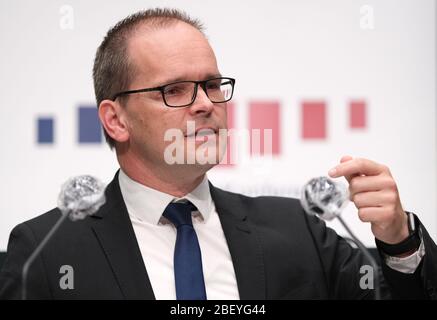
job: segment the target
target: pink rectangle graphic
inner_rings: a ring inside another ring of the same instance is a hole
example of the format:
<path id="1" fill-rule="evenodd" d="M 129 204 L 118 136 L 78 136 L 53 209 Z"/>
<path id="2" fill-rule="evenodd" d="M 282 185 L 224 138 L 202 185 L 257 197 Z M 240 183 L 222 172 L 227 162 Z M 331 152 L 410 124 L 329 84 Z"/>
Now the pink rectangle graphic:
<path id="1" fill-rule="evenodd" d="M 249 122 L 250 144 L 250 154 L 265 154 L 270 152 L 274 155 L 278 155 L 280 152 L 280 107 L 279 102 L 272 101 L 262 102 L 257 101 L 255 102 L 251 102 L 249 106 Z M 265 138 L 271 141 L 264 141 Z"/>
<path id="2" fill-rule="evenodd" d="M 302 139 L 326 139 L 326 133 L 327 129 L 326 120 L 326 103 L 323 101 L 303 101 L 302 104 L 302 108 L 301 112 L 302 116 Z"/>
<path id="3" fill-rule="evenodd" d="M 354 100 L 349 103 L 349 124 L 350 128 L 354 129 L 357 128 L 359 129 L 366 128 L 366 102 L 362 100 Z"/>

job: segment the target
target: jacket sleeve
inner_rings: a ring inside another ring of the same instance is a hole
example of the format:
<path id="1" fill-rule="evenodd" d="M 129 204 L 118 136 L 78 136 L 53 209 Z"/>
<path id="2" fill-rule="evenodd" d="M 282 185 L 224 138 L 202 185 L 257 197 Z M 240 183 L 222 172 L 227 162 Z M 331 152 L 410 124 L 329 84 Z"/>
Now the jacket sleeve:
<path id="1" fill-rule="evenodd" d="M 411 274 L 402 273 L 391 268 L 385 264 L 382 265 L 382 269 L 388 285 L 392 294 L 394 299 L 430 299 L 437 300 L 437 247 L 436 245 L 418 218 L 415 215 L 416 224 L 419 228 L 419 232 L 425 248 L 425 254 L 415 272 Z"/>
<path id="2" fill-rule="evenodd" d="M 36 247 L 37 244 L 33 233 L 31 229 L 27 224 L 23 223 L 15 227 L 11 232 L 8 244 L 6 260 L 0 273 L 0 299 L 21 299 L 22 288 L 21 281 L 22 268 L 25 262 Z M 41 256 L 35 259 L 29 269 L 27 284 L 27 299 L 51 299 L 52 297 L 49 288 L 43 261 Z"/>
<path id="3" fill-rule="evenodd" d="M 373 270 L 370 263 L 367 259 L 359 250 L 355 249 L 343 238 L 330 228 L 326 227 L 325 222 L 314 216 L 309 216 L 304 213 L 308 228 L 325 274 L 325 282 L 328 288 L 329 299 L 374 299 L 374 292 L 375 284 L 373 280 L 376 271 L 380 277 L 381 297 L 385 299 L 391 298 L 384 281 L 380 270 Z"/>
<path id="4" fill-rule="evenodd" d="M 359 250 L 353 249 L 344 239 L 340 237 L 331 229 L 326 227 L 325 223 L 316 217 L 307 216 L 307 224 L 320 257 L 320 259 L 325 271 L 325 275 L 329 289 L 330 298 L 335 299 L 374 299 L 374 291 L 367 284 L 368 289 L 363 289 L 363 266 L 371 265 Z M 437 299 L 437 247 L 422 224 L 418 220 L 420 230 L 425 247 L 425 254 L 419 266 L 413 274 L 408 274 L 396 271 L 392 269 L 385 264 L 385 260 L 381 257 L 381 270 L 377 271 L 380 277 L 381 298 L 386 299 Z"/>

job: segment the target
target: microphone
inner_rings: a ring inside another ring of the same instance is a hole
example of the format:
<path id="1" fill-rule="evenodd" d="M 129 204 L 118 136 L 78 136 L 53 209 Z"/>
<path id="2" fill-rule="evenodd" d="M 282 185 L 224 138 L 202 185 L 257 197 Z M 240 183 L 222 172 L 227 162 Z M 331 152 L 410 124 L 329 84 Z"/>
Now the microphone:
<path id="1" fill-rule="evenodd" d="M 32 253 L 23 266 L 22 273 L 22 299 L 26 301 L 27 293 L 27 279 L 29 268 L 36 258 L 66 219 L 70 217 L 70 220 L 75 221 L 84 219 L 88 216 L 94 214 L 106 201 L 104 193 L 106 187 L 99 180 L 89 175 L 84 175 L 71 178 L 64 183 L 58 197 L 58 207 L 61 211 L 62 215 L 40 243 Z"/>
<path id="2" fill-rule="evenodd" d="M 352 241 L 369 261 L 374 271 L 375 288 L 375 300 L 380 300 L 380 293 L 379 270 L 378 265 L 373 257 L 368 250 L 358 238 L 354 234 L 342 218 L 341 213 L 348 203 L 349 193 L 345 185 L 334 181 L 327 177 L 318 177 L 312 179 L 303 186 L 300 202 L 307 214 L 317 216 L 323 220 L 330 221 L 336 218 L 338 219 L 350 236 Z"/>

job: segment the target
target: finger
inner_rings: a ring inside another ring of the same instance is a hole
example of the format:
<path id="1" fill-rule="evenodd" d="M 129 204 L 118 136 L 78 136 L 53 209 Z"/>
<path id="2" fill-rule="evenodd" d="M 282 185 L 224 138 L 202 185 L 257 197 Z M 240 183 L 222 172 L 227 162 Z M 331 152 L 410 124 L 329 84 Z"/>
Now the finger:
<path id="1" fill-rule="evenodd" d="M 353 159 L 354 158 L 348 155 L 345 155 L 347 156 L 343 156 L 340 160 L 340 163 L 343 163 L 349 161 Z M 349 184 L 351 180 L 351 179 L 356 176 L 358 175 L 348 175 L 346 176 L 345 177 Z"/>
<path id="2" fill-rule="evenodd" d="M 349 161 L 344 162 L 331 169 L 329 172 L 329 175 L 334 178 L 343 176 L 348 177 L 346 176 L 359 175 L 378 175 L 384 171 L 385 167 L 377 163 L 367 159 L 360 158 L 356 158 Z"/>
<path id="3" fill-rule="evenodd" d="M 358 211 L 358 215 L 359 219 L 363 222 L 369 222 L 376 223 L 384 221 L 386 218 L 386 213 L 384 208 L 378 207 L 366 207 L 364 208 L 360 208 Z"/>
<path id="4" fill-rule="evenodd" d="M 346 155 L 347 156 L 342 156 L 341 160 L 340 158 L 340 163 L 346 162 L 352 160 L 353 158 L 352 156 Z"/>
<path id="5" fill-rule="evenodd" d="M 357 176 L 352 178 L 349 182 L 349 191 L 351 198 L 354 194 L 362 192 L 375 191 L 386 190 L 384 189 L 391 190 L 396 190 L 396 184 L 394 180 L 389 176 Z"/>
<path id="6" fill-rule="evenodd" d="M 394 200 L 393 197 L 392 193 L 388 192 L 380 191 L 375 192 L 371 191 L 373 192 L 366 192 L 358 193 L 352 196 L 351 200 L 352 200 L 357 208 L 358 209 L 369 207 L 381 207 L 389 203 Z"/>

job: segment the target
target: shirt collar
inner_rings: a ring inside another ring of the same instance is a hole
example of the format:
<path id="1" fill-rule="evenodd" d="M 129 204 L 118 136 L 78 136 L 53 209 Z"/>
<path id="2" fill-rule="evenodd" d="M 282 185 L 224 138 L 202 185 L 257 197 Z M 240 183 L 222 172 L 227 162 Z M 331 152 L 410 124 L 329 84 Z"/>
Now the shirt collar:
<path id="1" fill-rule="evenodd" d="M 173 201 L 177 201 L 183 199 L 187 199 L 196 206 L 199 211 L 201 216 L 206 223 L 215 207 L 214 206 L 210 192 L 208 180 L 206 174 L 198 186 L 194 190 L 183 197 L 179 198 L 173 196 L 138 183 L 132 179 L 120 169 L 119 176 L 119 183 L 121 192 L 128 211 L 129 215 L 141 221 L 157 225 L 160 221 L 163 213 L 168 204 Z"/>

